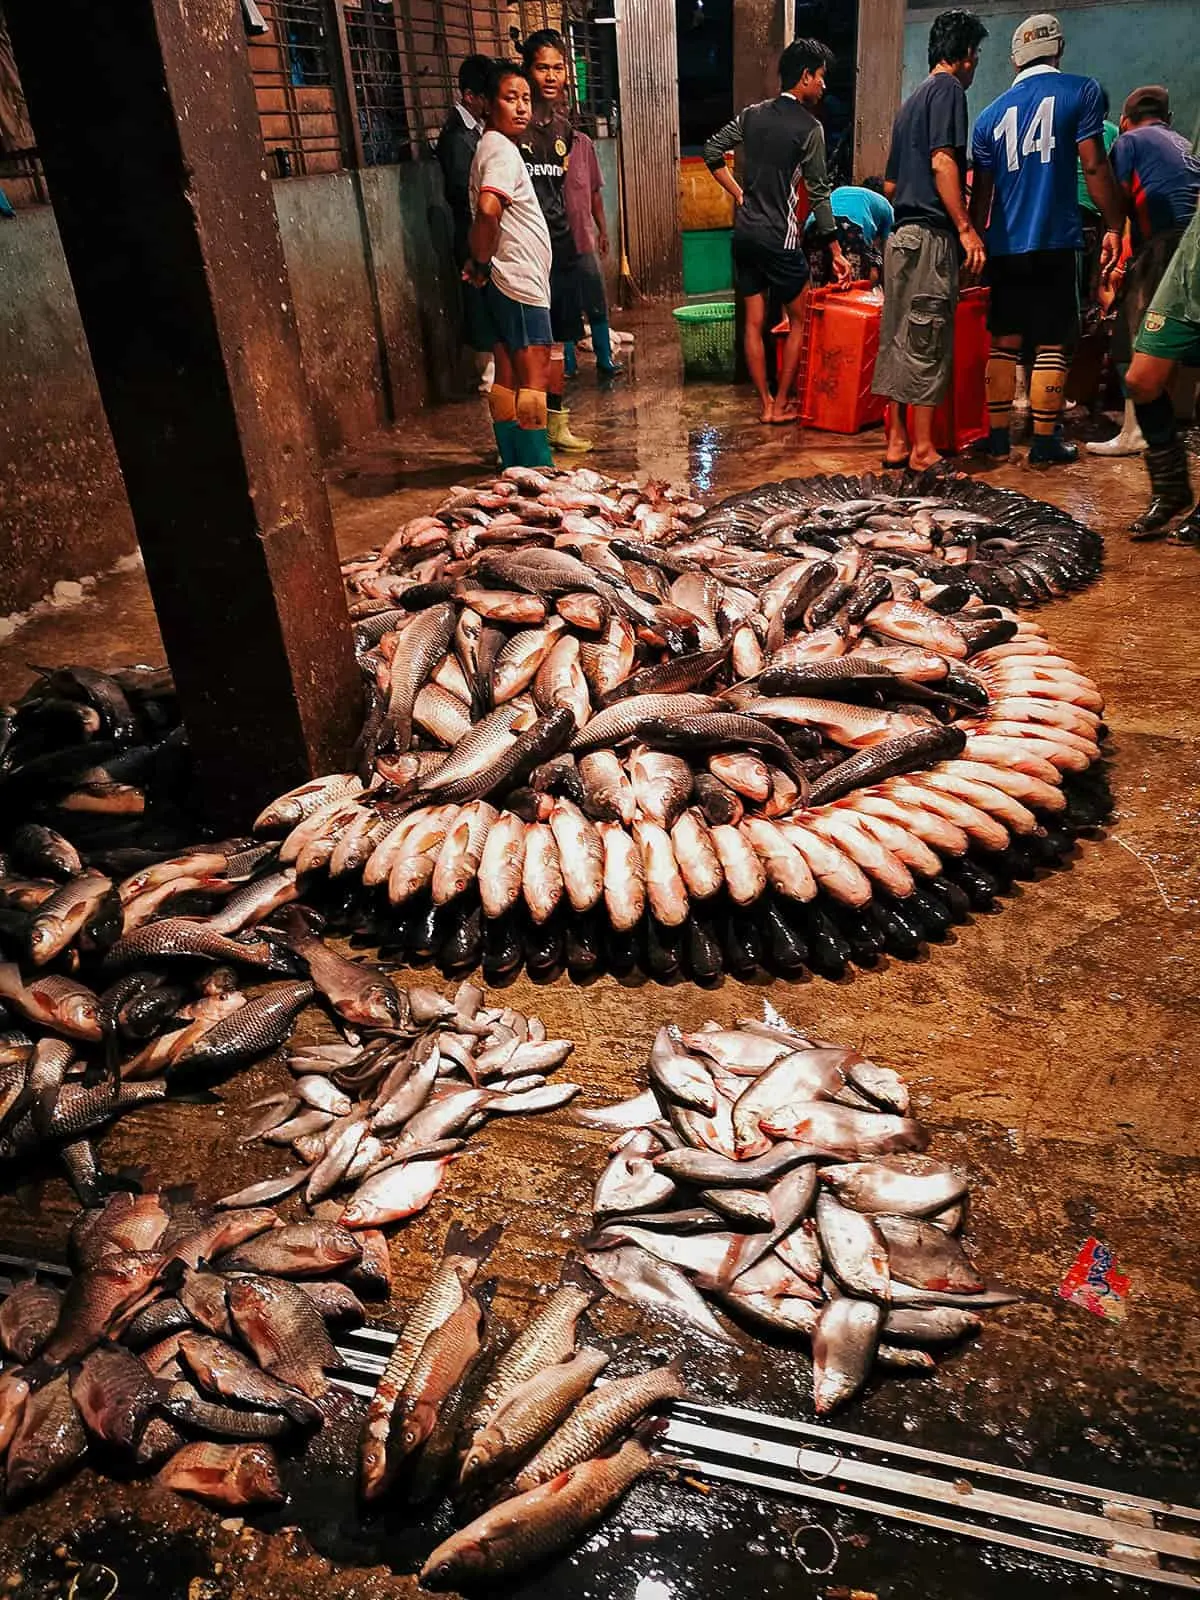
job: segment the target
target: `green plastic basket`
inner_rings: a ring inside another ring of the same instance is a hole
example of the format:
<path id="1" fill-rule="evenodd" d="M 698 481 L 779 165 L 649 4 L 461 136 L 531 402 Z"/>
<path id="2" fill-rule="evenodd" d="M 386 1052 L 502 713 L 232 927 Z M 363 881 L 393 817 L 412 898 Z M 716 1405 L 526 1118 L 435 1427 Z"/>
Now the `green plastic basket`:
<path id="1" fill-rule="evenodd" d="M 735 373 L 735 309 L 732 300 L 681 306 L 672 311 L 678 325 L 686 377 L 733 380 Z"/>

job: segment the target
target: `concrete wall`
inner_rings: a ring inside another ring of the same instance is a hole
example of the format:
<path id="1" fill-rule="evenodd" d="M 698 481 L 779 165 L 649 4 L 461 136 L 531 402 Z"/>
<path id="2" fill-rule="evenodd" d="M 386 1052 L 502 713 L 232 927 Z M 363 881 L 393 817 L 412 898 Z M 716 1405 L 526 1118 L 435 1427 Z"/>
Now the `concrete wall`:
<path id="1" fill-rule="evenodd" d="M 101 572 L 135 547 L 133 529 L 122 481 L 98 393 L 52 211 L 38 207 L 0 225 L 0 615 L 23 609 L 49 592 L 57 581 Z"/>
<path id="2" fill-rule="evenodd" d="M 465 391 L 474 376 L 460 344 L 457 277 L 453 267 L 450 228 L 437 163 L 428 161 L 351 173 L 343 171 L 277 181 L 274 192 L 320 447 L 328 457 L 395 419 Z M 35 206 L 0 226 L 0 617 L 50 592 L 55 582 L 102 571 L 135 546 L 131 521 L 51 209 Z M 605 266 L 614 305 L 619 271 L 616 141 L 597 141 L 613 248 Z"/>
<path id="3" fill-rule="evenodd" d="M 1200 4 L 1195 0 L 1069 0 L 1048 8 L 1061 18 L 1067 42 L 1064 68 L 1093 76 L 1108 90 L 1115 120 L 1126 94 L 1143 83 L 1165 83 L 1171 91 L 1175 126 L 1191 139 L 1200 135 Z M 968 96 L 972 117 L 1011 83 L 1013 74 L 1009 54 L 1012 34 L 1018 24 L 1037 7 L 1026 0 L 983 0 L 970 6 L 989 28 L 975 82 Z M 908 95 L 926 74 L 928 30 L 941 5 L 910 9 L 905 31 L 903 94 Z"/>
<path id="4" fill-rule="evenodd" d="M 274 192 L 321 450 L 329 456 L 389 422 L 462 391 L 467 380 L 458 333 L 458 291 L 439 169 L 433 161 L 277 181 Z M 102 571 L 135 546 L 132 525 L 51 209 L 35 206 L 0 225 L 0 617 L 50 592 L 55 582 Z M 610 198 L 615 209 L 615 169 Z"/>

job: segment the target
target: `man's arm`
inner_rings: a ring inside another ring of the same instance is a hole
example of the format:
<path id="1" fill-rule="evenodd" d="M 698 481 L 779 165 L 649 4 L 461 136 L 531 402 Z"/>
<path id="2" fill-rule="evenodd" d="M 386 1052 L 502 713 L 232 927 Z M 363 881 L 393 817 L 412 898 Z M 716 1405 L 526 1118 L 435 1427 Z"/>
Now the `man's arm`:
<path id="1" fill-rule="evenodd" d="M 1125 215 L 1123 200 L 1109 157 L 1104 148 L 1102 135 L 1079 141 L 1078 152 L 1089 196 L 1104 220 L 1105 233 L 1101 248 L 1100 264 L 1102 276 L 1108 276 L 1120 257 Z"/>
<path id="2" fill-rule="evenodd" d="M 463 277 L 480 287 L 486 282 L 488 274 L 476 269 L 490 265 L 498 244 L 505 199 L 494 190 L 486 190 L 480 193 L 477 210 L 468 238 L 470 257 L 463 271 Z"/>
<path id="3" fill-rule="evenodd" d="M 897 182 L 893 179 L 885 179 L 884 184 L 884 196 L 890 203 L 894 202 L 895 195 L 897 190 Z"/>
<path id="4" fill-rule="evenodd" d="M 809 200 L 814 227 L 819 237 L 829 242 L 832 264 L 838 284 L 847 284 L 851 281 L 852 269 L 842 250 L 837 235 L 837 226 L 830 199 L 833 187 L 829 178 L 825 156 L 824 134 L 820 124 L 814 124 L 802 148 L 799 163 Z"/>
<path id="5" fill-rule="evenodd" d="M 726 164 L 726 155 L 740 146 L 743 142 L 744 135 L 742 118 L 744 114 L 740 113 L 735 118 L 711 135 L 704 146 L 704 157 L 706 164 L 719 186 L 732 196 L 736 205 L 740 206 L 743 201 L 743 190 Z"/>
<path id="6" fill-rule="evenodd" d="M 934 180 L 938 194 L 957 233 L 964 252 L 966 273 L 977 276 L 982 270 L 986 258 L 982 240 L 970 221 L 962 192 L 959 166 L 953 149 L 939 148 L 932 152 L 931 163 Z"/>
<path id="7" fill-rule="evenodd" d="M 437 154 L 442 170 L 446 195 L 451 204 L 469 205 L 469 195 L 470 175 L 474 152 L 465 136 L 466 131 L 456 110 L 453 114 L 463 132 L 446 128 L 438 142 Z"/>
<path id="8" fill-rule="evenodd" d="M 591 214 L 596 231 L 598 249 L 601 256 L 606 256 L 609 251 L 609 241 L 607 229 L 607 220 L 604 208 L 602 187 L 595 187 L 592 192 L 591 207 Z"/>
<path id="9" fill-rule="evenodd" d="M 969 216 L 971 224 L 981 236 L 986 226 L 991 207 L 994 188 L 994 177 L 990 170 L 982 169 L 977 163 L 975 167 L 970 201 Z"/>

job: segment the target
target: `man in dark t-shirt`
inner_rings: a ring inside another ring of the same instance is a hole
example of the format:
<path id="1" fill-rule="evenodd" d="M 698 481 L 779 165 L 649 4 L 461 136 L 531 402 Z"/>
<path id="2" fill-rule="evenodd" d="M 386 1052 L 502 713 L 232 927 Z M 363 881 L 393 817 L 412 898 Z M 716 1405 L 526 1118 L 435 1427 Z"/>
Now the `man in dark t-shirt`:
<path id="1" fill-rule="evenodd" d="M 825 74 L 833 54 L 819 40 L 797 39 L 781 54 L 779 69 L 782 92 L 777 98 L 747 107 L 705 142 L 705 161 L 717 182 L 736 200 L 732 248 L 737 286 L 745 302 L 745 351 L 748 370 L 759 396 L 761 421 L 780 424 L 799 420 L 799 408 L 791 394 L 802 350 L 804 293 L 810 277 L 803 233 L 811 215 L 818 240 L 829 241 L 837 282 L 849 282 L 850 266 L 841 250 L 829 197 L 832 186 L 826 170 L 824 131 L 813 112 L 824 94 Z M 783 301 L 790 325 L 775 399 L 767 383 L 764 331 L 767 302 L 772 291 Z M 726 166 L 725 155 L 741 146 L 743 158 L 741 185 Z"/>
<path id="2" fill-rule="evenodd" d="M 873 392 L 891 399 L 884 466 L 923 470 L 939 460 L 932 438 L 933 414 L 950 384 L 961 253 L 967 272 L 976 276 L 983 267 L 984 245 L 969 220 L 964 194 L 968 123 L 965 91 L 973 80 L 986 27 L 972 13 L 957 9 L 940 13 L 931 26 L 928 55 L 931 73 L 906 102 L 895 120 L 884 191 L 894 205 L 896 224 L 887 244 L 884 278 L 885 299 Z M 910 443 L 904 407 L 913 406 L 913 429 Z"/>

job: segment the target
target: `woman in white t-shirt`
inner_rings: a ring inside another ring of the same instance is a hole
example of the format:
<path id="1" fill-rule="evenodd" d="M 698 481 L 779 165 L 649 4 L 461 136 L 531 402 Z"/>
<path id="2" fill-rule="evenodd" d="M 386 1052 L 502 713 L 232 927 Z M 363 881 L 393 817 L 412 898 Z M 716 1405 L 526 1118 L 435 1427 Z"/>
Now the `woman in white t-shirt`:
<path id="1" fill-rule="evenodd" d="M 464 278 L 479 287 L 494 339 L 496 376 L 488 401 L 502 465 L 552 466 L 553 462 L 547 431 L 547 396 L 552 338 L 550 314 L 551 241 L 544 217 L 518 144 L 528 126 L 532 110 L 530 82 L 520 65 L 496 62 L 489 85 L 487 122 L 471 167 L 470 192 L 473 216 Z"/>

